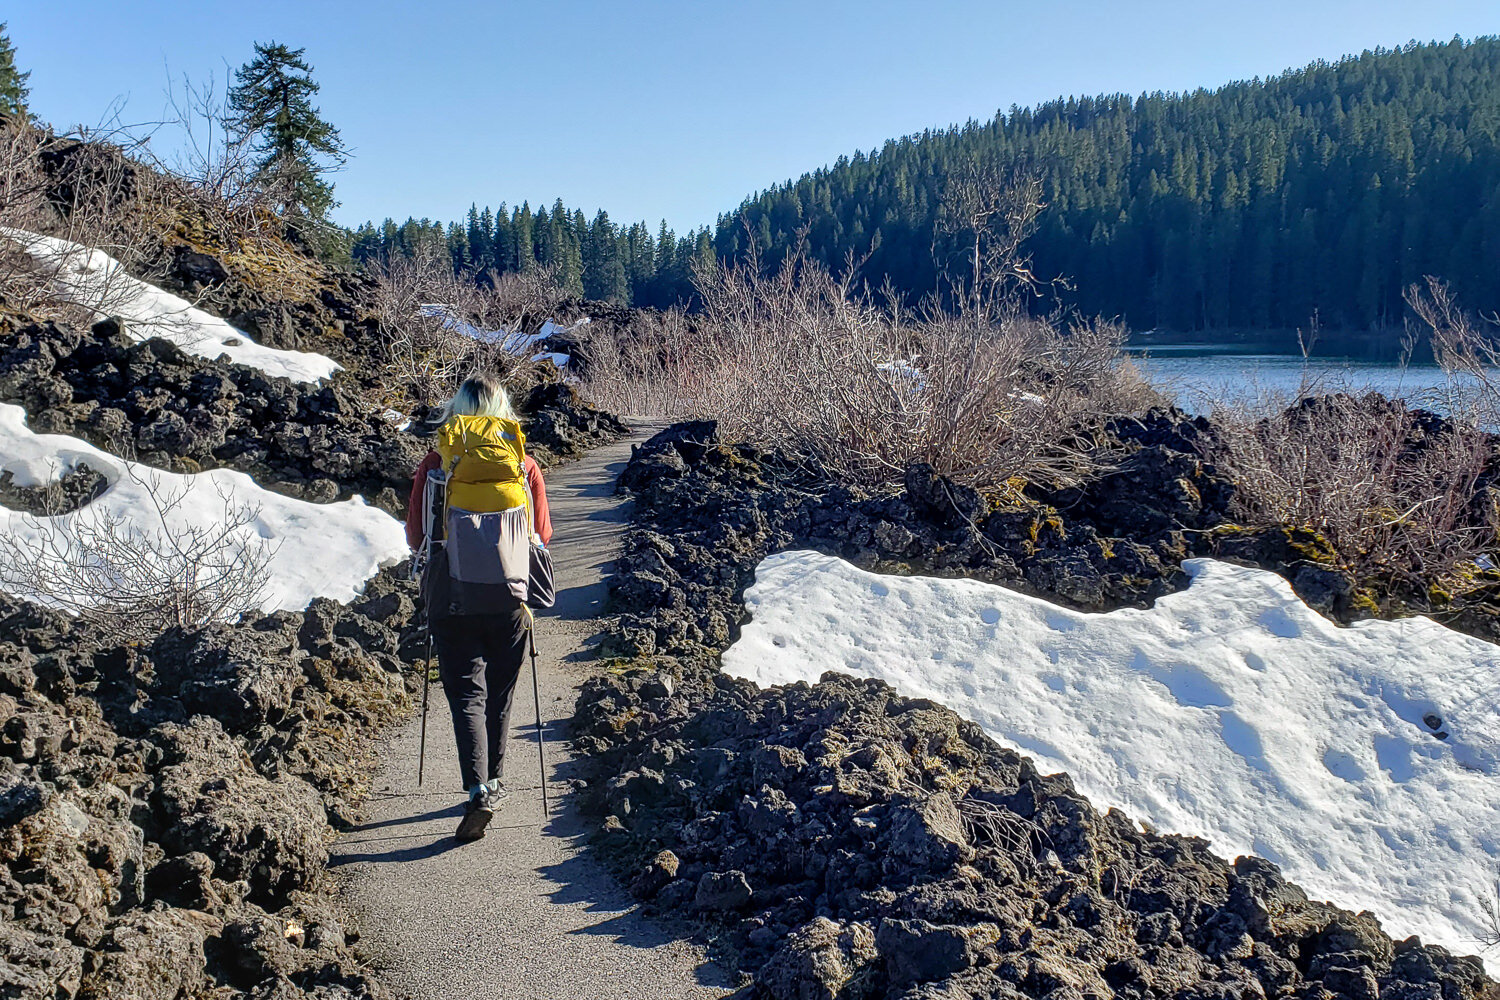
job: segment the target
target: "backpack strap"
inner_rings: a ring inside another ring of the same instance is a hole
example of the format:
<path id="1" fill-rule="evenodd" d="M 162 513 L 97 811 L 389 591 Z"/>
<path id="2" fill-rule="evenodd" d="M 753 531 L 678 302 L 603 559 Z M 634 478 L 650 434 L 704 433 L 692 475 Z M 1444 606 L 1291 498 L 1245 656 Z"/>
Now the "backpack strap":
<path id="1" fill-rule="evenodd" d="M 446 476 L 443 499 L 443 524 L 447 524 L 451 506 L 450 499 L 451 492 L 448 487 L 452 483 L 454 474 L 461 460 L 467 450 L 464 446 L 464 452 L 455 455 L 445 472 Z"/>
<path id="2" fill-rule="evenodd" d="M 536 512 L 535 501 L 526 466 L 527 457 L 523 444 L 522 451 L 521 476 L 525 491 L 528 520 L 528 535 L 538 544 L 542 544 L 536 523 Z"/>

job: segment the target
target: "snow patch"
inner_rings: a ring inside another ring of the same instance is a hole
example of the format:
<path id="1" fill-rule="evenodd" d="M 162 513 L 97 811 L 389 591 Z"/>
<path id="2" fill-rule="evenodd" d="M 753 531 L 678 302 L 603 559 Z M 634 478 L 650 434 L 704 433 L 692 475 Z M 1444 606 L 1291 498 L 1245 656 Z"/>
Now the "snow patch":
<path id="1" fill-rule="evenodd" d="M 914 361 L 900 359 L 877 363 L 874 368 L 892 385 L 900 391 L 911 393 L 922 393 L 926 387 L 925 375 Z"/>
<path id="2" fill-rule="evenodd" d="M 1485 931 L 1481 899 L 1494 888 L 1500 867 L 1500 648 L 1418 617 L 1337 627 L 1301 602 L 1284 579 L 1268 572 L 1202 559 L 1184 561 L 1193 583 L 1148 609 L 1086 615 L 979 581 L 877 576 L 822 554 L 788 551 L 762 561 L 744 601 L 753 618 L 722 660 L 726 672 L 767 685 L 816 680 L 827 669 L 883 679 L 903 693 L 945 703 L 1048 771 L 1064 770 L 1099 808 L 1118 807 L 1162 831 L 1206 837 L 1227 857 L 1254 852 L 1273 861 L 1314 897 L 1376 913 L 1396 939 L 1412 934 L 1462 953 L 1473 953 Z"/>
<path id="3" fill-rule="evenodd" d="M 260 345 L 245 333 L 179 297 L 129 275 L 121 264 L 107 253 L 74 242 L 0 226 L 0 234 L 16 242 L 43 267 L 51 270 L 56 292 L 93 311 L 98 318 L 113 317 L 121 320 L 126 333 L 136 341 L 159 337 L 173 343 L 192 355 L 213 359 L 225 354 L 232 363 L 259 369 L 269 375 L 317 385 L 341 367 L 331 359 L 320 354 L 276 349 Z"/>
<path id="4" fill-rule="evenodd" d="M 263 610 L 300 610 L 320 596 L 346 602 L 358 596 L 369 578 L 384 567 L 394 565 L 409 555 L 403 524 L 358 497 L 334 504 L 314 504 L 265 491 L 244 473 L 222 469 L 191 475 L 173 474 L 117 458 L 75 437 L 35 433 L 26 426 L 23 408 L 0 403 L 0 473 L 11 471 L 15 485 L 26 487 L 45 486 L 85 463 L 109 481 L 103 494 L 80 511 L 53 518 L 39 518 L 0 507 L 0 536 L 15 539 L 29 550 L 55 533 L 62 546 L 72 544 L 71 526 L 80 516 L 117 515 L 146 531 L 157 525 L 172 533 L 223 522 L 227 497 L 232 506 L 248 505 L 259 513 L 243 530 L 247 540 L 257 536 L 276 548 L 269 565 L 270 578 L 264 595 Z M 154 487 L 160 495 L 182 497 L 162 520 L 149 492 Z"/>
<path id="5" fill-rule="evenodd" d="M 570 332 L 590 323 L 591 317 L 585 317 L 565 327 L 561 326 L 551 319 L 545 320 L 535 335 L 501 329 L 486 330 L 456 316 L 451 306 L 441 303 L 426 303 L 418 307 L 420 315 L 440 320 L 444 327 L 479 341 L 495 344 L 508 353 L 520 357 L 527 357 L 529 349 L 550 337 Z M 530 356 L 533 361 L 547 360 L 560 368 L 565 366 L 569 360 L 567 355 L 554 352 L 541 352 Z"/>

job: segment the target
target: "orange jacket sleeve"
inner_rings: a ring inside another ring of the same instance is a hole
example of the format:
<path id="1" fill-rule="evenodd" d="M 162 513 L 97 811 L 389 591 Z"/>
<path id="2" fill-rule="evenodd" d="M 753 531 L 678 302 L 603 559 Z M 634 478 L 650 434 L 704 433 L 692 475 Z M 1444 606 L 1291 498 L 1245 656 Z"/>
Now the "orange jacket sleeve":
<path id="1" fill-rule="evenodd" d="M 414 552 L 421 547 L 425 534 L 422 522 L 422 511 L 426 481 L 429 472 L 440 465 L 441 459 L 437 452 L 430 452 L 414 472 L 412 488 L 409 499 L 406 521 L 406 535 L 410 547 Z"/>
<path id="2" fill-rule="evenodd" d="M 550 543 L 552 532 L 549 507 L 542 473 L 538 464 L 528 455 L 525 461 L 525 471 L 535 506 L 533 513 L 535 529 L 545 546 Z"/>

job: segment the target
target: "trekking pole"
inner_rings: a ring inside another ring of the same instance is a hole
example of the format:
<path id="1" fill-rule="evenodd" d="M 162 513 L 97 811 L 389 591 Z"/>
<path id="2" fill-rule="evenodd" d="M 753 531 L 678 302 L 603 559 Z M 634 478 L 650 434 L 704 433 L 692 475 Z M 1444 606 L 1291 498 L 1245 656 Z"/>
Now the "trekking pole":
<path id="1" fill-rule="evenodd" d="M 427 638 L 427 654 L 424 663 L 424 676 L 419 746 L 418 787 L 422 786 L 425 764 L 425 740 L 429 703 L 430 680 L 434 655 L 431 596 L 426 584 L 426 573 L 433 569 L 436 550 L 442 543 L 440 512 L 446 509 L 446 475 L 440 468 L 428 471 L 423 490 L 423 513 L 424 539 L 420 554 L 413 566 L 414 574 L 422 583 L 421 589 L 424 608 L 422 622 Z"/>
<path id="2" fill-rule="evenodd" d="M 425 739 L 428 711 L 431 667 L 433 656 L 433 639 L 430 623 L 427 629 L 427 656 L 424 662 L 424 677 L 419 746 L 419 765 L 417 786 L 422 786 L 425 762 Z"/>
<path id="3" fill-rule="evenodd" d="M 537 664 L 538 657 L 535 640 L 535 618 L 529 606 L 526 610 L 528 622 L 528 630 L 536 719 L 541 782 L 541 792 L 544 817 L 550 814 L 547 789 L 547 778 L 544 747 L 544 735 L 542 725 Z"/>

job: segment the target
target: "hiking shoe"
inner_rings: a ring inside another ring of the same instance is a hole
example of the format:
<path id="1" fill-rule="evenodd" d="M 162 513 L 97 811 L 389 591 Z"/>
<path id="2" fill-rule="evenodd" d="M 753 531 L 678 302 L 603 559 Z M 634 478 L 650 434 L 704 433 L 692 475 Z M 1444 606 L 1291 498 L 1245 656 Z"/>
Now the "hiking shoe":
<path id="1" fill-rule="evenodd" d="M 510 791 L 505 785 L 501 779 L 495 778 L 486 783 L 489 790 L 489 802 L 492 808 L 498 806 L 511 795 Z"/>
<path id="2" fill-rule="evenodd" d="M 487 826 L 493 817 L 493 807 L 488 787 L 483 785 L 478 793 L 471 796 L 466 804 L 463 817 L 455 833 L 455 838 L 462 842 L 477 840 L 483 837 Z"/>

